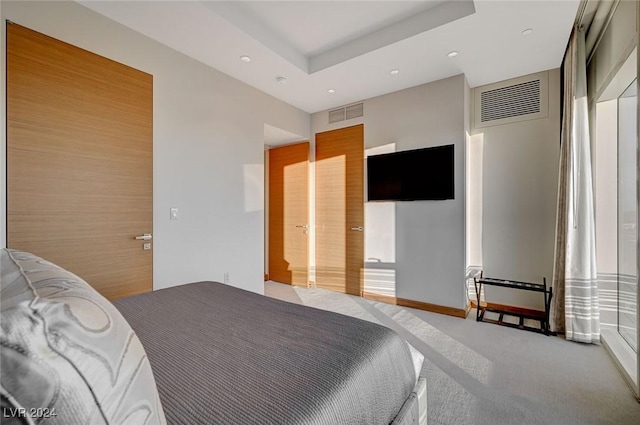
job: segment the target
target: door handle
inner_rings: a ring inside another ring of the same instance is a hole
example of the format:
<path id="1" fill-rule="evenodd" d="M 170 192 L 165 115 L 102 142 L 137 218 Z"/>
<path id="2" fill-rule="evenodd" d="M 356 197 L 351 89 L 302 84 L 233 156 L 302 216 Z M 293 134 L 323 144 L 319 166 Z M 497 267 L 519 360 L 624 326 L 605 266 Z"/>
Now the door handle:
<path id="1" fill-rule="evenodd" d="M 309 229 L 309 225 L 307 224 L 303 224 L 305 225 L 297 225 L 294 227 L 298 228 L 302 228 L 306 230 Z"/>
<path id="2" fill-rule="evenodd" d="M 152 239 L 152 235 L 150 233 L 146 233 L 144 234 L 135 236 L 134 240 L 143 240 L 147 241 Z"/>
<path id="3" fill-rule="evenodd" d="M 362 232 L 364 230 L 363 226 L 360 226 L 356 227 L 351 227 L 350 230 L 353 231 L 357 231 Z"/>

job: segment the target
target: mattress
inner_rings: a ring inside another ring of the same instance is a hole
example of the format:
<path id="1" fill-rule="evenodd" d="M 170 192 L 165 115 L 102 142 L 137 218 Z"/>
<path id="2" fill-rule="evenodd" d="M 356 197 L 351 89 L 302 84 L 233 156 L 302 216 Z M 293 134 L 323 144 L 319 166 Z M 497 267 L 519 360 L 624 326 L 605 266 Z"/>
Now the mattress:
<path id="1" fill-rule="evenodd" d="M 413 391 L 403 405 L 400 411 L 394 420 L 391 425 L 427 425 L 427 399 L 426 380 L 424 377 L 420 377 Z"/>
<path id="2" fill-rule="evenodd" d="M 215 282 L 200 282 L 160 290 L 114 302 L 138 335 L 147 353 L 154 375 L 168 424 L 365 424 L 416 423 L 412 416 L 420 415 L 415 364 L 408 344 L 393 331 L 383 326 L 346 316 L 274 299 Z"/>

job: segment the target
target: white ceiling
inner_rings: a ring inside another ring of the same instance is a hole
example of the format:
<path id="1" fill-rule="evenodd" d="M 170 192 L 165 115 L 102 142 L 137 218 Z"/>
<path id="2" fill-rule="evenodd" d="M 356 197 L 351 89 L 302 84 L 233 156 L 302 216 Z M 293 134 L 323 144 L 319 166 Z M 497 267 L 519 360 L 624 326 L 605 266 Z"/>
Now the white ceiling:
<path id="1" fill-rule="evenodd" d="M 262 22 L 283 40 L 288 40 L 292 47 L 304 55 L 311 56 L 324 52 L 340 45 L 371 33 L 430 8 L 436 4 L 434 1 L 411 2 L 407 1 L 387 1 L 367 2 L 365 7 L 363 1 L 336 1 L 330 2 L 312 1 L 284 2 L 249 1 L 232 3 Z"/>
<path id="2" fill-rule="evenodd" d="M 483 85 L 560 66 L 580 0 L 431 0 L 424 1 L 80 1 L 87 7 L 290 104 L 312 113 L 463 73 L 472 87 Z M 454 59 L 446 56 L 452 49 L 460 52 Z M 247 54 L 253 61 L 245 63 L 238 58 Z M 278 76 L 287 77 L 285 85 L 275 81 Z M 529 27 L 535 31 L 524 37 L 522 31 Z M 398 75 L 390 75 L 391 69 L 399 69 Z"/>

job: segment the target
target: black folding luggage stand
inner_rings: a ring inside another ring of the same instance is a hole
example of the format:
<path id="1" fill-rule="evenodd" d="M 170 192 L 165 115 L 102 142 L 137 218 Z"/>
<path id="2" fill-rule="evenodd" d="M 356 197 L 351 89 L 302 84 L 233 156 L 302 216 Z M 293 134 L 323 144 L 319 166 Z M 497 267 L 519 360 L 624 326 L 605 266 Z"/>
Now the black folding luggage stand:
<path id="1" fill-rule="evenodd" d="M 545 334 L 546 335 L 556 335 L 550 329 L 550 305 L 553 294 L 551 286 L 547 288 L 546 278 L 543 278 L 543 284 L 537 284 L 525 282 L 492 278 L 484 278 L 481 274 L 480 278 L 474 278 L 474 282 L 477 301 L 477 305 L 476 320 Z M 545 312 L 540 311 L 516 308 L 510 308 L 506 306 L 495 307 L 481 304 L 480 297 L 483 285 L 496 286 L 543 293 L 544 299 Z M 519 324 L 503 322 L 504 314 L 520 318 Z M 540 328 L 531 327 L 524 324 L 525 319 L 535 320 L 540 322 Z M 485 311 L 499 313 L 499 320 L 485 318 Z"/>

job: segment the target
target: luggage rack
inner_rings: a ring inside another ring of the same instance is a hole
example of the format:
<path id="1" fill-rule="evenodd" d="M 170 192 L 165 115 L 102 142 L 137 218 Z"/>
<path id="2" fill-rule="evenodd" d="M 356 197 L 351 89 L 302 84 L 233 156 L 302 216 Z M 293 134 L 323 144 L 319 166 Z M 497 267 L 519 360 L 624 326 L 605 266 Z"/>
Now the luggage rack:
<path id="1" fill-rule="evenodd" d="M 543 278 L 543 283 L 541 284 L 494 278 L 484 278 L 481 273 L 479 278 L 474 277 L 474 283 L 477 300 L 476 320 L 545 334 L 546 335 L 556 335 L 550 329 L 550 306 L 553 292 L 551 287 L 547 287 L 546 278 Z M 508 306 L 497 306 L 485 303 L 484 305 L 481 304 L 480 297 L 483 285 L 495 286 L 543 293 L 545 311 L 531 310 Z M 535 320 L 540 322 L 540 328 L 528 326 L 523 323 L 525 319 Z M 515 316 L 519 318 L 518 324 L 503 321 L 505 315 Z M 487 311 L 499 314 L 499 320 L 488 319 L 484 316 Z"/>

